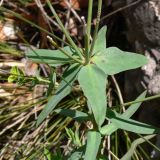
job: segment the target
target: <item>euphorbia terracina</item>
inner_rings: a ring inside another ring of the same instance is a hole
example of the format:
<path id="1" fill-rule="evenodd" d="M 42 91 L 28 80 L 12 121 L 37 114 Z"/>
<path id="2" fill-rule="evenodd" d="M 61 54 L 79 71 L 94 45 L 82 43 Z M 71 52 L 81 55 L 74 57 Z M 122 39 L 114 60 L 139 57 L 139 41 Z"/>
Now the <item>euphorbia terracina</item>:
<path id="1" fill-rule="evenodd" d="M 92 43 L 89 39 L 90 35 L 92 11 L 93 0 L 89 0 L 88 17 L 86 33 L 85 38 L 85 48 L 78 48 L 73 41 L 64 27 L 51 4 L 47 1 L 50 8 L 62 30 L 66 36 L 69 42 L 69 46 L 62 48 L 57 45 L 51 38 L 50 41 L 58 50 L 38 49 L 34 51 L 28 51 L 27 56 L 35 62 L 41 63 L 45 63 L 54 68 L 58 66 L 66 65 L 68 66 L 61 77 L 62 79 L 55 94 L 51 96 L 47 104 L 42 111 L 38 117 L 37 124 L 38 125 L 53 111 L 60 114 L 64 116 L 68 116 L 80 122 L 88 120 L 92 122 L 93 129 L 88 131 L 87 136 L 87 142 L 82 153 L 77 155 L 77 160 L 83 158 L 86 160 L 90 160 L 99 159 L 99 154 L 98 153 L 102 138 L 105 135 L 109 135 L 116 131 L 117 129 L 121 129 L 142 134 L 150 134 L 159 132 L 159 129 L 149 125 L 130 119 L 130 118 L 135 112 L 139 107 L 141 103 L 134 104 L 124 113 L 122 115 L 108 108 L 107 107 L 107 99 L 106 95 L 107 77 L 118 73 L 124 71 L 137 68 L 147 64 L 147 59 L 142 55 L 134 53 L 125 52 L 115 47 L 106 48 L 106 35 L 107 27 L 105 26 L 101 28 L 97 34 L 96 30 L 99 25 L 100 14 L 102 4 L 102 0 L 98 0 L 98 11 L 97 22 L 95 31 Z M 77 110 L 61 109 L 55 109 L 58 103 L 72 91 L 73 84 L 77 79 L 86 99 L 88 108 L 86 113 Z M 145 97 L 146 93 L 144 93 L 137 98 L 138 100 Z M 105 125 L 105 121 L 106 119 L 110 120 L 110 124 Z"/>

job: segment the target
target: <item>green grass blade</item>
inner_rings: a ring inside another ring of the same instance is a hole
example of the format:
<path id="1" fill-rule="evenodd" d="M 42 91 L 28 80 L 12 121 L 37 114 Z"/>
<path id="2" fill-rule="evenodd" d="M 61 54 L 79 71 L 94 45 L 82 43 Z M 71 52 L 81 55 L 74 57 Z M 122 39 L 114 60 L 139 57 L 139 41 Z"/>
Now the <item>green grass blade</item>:
<path id="1" fill-rule="evenodd" d="M 63 76 L 64 79 L 61 82 L 54 96 L 52 96 L 49 100 L 47 104 L 43 110 L 38 117 L 36 125 L 37 126 L 43 121 L 56 106 L 59 102 L 71 92 L 71 87 L 72 83 L 76 80 L 77 76 L 78 71 L 79 73 L 80 66 L 76 64 L 71 65 L 64 73 Z"/>
<path id="2" fill-rule="evenodd" d="M 138 145 L 143 143 L 147 140 L 146 139 L 148 140 L 154 137 L 156 135 L 148 135 L 150 136 L 146 136 L 143 138 L 139 138 L 134 141 L 131 145 L 131 147 L 128 151 L 120 160 L 131 160 L 132 156 L 133 155 L 135 150 Z"/>
<path id="3" fill-rule="evenodd" d="M 93 131 L 89 131 L 87 135 L 87 143 L 85 155 L 84 160 L 96 160 L 96 159 L 98 152 L 101 141 L 101 134 L 99 132 Z"/>
<path id="4" fill-rule="evenodd" d="M 5 55 L 6 53 L 9 54 L 19 57 L 23 55 L 21 52 L 22 51 L 17 50 L 17 49 L 12 47 L 6 43 L 2 42 L 0 42 L 0 52 L 3 52 Z"/>
<path id="5" fill-rule="evenodd" d="M 94 65 L 93 64 L 89 64 L 81 68 L 81 69 L 78 75 L 78 80 L 83 91 L 85 96 L 87 97 L 89 106 L 90 106 L 97 124 L 100 127 L 102 123 L 103 123 L 105 118 L 107 105 L 106 98 L 106 82 L 107 84 L 106 76 L 103 72 Z"/>

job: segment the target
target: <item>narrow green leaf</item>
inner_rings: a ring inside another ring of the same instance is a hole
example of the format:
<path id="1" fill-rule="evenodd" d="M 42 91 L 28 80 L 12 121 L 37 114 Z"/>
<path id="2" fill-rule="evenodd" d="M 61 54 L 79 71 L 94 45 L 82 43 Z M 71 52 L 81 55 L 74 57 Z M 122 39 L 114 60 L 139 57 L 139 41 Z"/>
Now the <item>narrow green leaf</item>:
<path id="1" fill-rule="evenodd" d="M 144 143 L 145 141 L 150 139 L 154 137 L 156 135 L 148 135 L 150 136 L 146 136 L 142 138 L 139 138 L 134 141 L 133 142 L 131 145 L 130 149 L 128 151 L 120 160 L 131 160 L 132 156 L 133 155 L 135 150 L 138 145 Z"/>
<path id="2" fill-rule="evenodd" d="M 49 76 L 49 78 L 50 82 L 47 90 L 47 94 L 45 95 L 50 96 L 55 86 L 56 78 L 56 73 L 52 71 L 51 72 Z"/>
<path id="3" fill-rule="evenodd" d="M 68 128 L 70 129 L 66 128 L 65 129 L 67 134 L 69 138 L 73 141 L 74 141 L 74 131 L 73 133 L 72 129 Z"/>
<path id="4" fill-rule="evenodd" d="M 140 106 L 142 102 L 140 102 L 135 104 L 134 104 L 129 107 L 121 116 L 121 118 L 129 118 L 137 111 Z M 110 135 L 118 129 L 118 126 L 116 124 L 112 123 L 109 124 L 104 126 L 100 129 L 101 134 L 106 135 Z M 138 97 L 136 100 L 137 101 L 142 99 L 145 98 L 146 94 L 146 91 L 144 92 L 139 96 Z"/>
<path id="5" fill-rule="evenodd" d="M 84 160 L 96 160 L 96 159 L 98 152 L 101 141 L 101 134 L 99 132 L 93 131 L 89 131 L 87 135 L 87 144 L 86 149 L 85 156 Z"/>
<path id="6" fill-rule="evenodd" d="M 53 160 L 54 156 L 48 149 L 44 148 L 44 155 L 46 156 L 47 160 Z"/>
<path id="7" fill-rule="evenodd" d="M 72 65 L 68 68 L 66 70 L 63 75 L 63 78 L 66 80 L 62 80 L 54 96 L 52 96 L 49 100 L 47 104 L 43 110 L 38 117 L 36 126 L 38 126 L 49 114 L 63 98 L 67 96 L 71 91 L 71 86 L 76 79 L 77 77 L 77 73 L 79 72 L 80 68 L 81 67 L 77 64 L 74 64 Z"/>
<path id="8" fill-rule="evenodd" d="M 35 51 L 31 50 L 28 52 L 26 54 L 28 58 L 32 59 L 32 61 L 39 63 L 46 63 L 53 66 L 58 66 L 64 64 L 70 63 L 72 60 L 69 58 L 63 53 L 59 50 L 55 50 L 41 49 L 36 49 Z M 70 55 L 73 56 L 75 56 L 75 53 L 70 47 L 66 46 L 68 47 L 65 47 L 62 49 Z"/>
<path id="9" fill-rule="evenodd" d="M 129 118 L 137 111 L 142 103 L 143 102 L 139 102 L 139 103 L 132 104 L 122 115 L 122 117 Z M 135 101 L 137 101 L 141 100 L 145 98 L 147 92 L 145 91 L 139 96 L 138 97 Z"/>
<path id="10" fill-rule="evenodd" d="M 80 122 L 89 120 L 89 118 L 88 114 L 85 113 L 80 111 L 68 109 L 56 109 L 55 112 L 64 116 L 67 116 L 73 118 L 75 120 Z"/>
<path id="11" fill-rule="evenodd" d="M 142 66 L 146 64 L 147 62 L 147 58 L 145 56 L 138 54 L 129 52 L 125 52 L 115 47 L 111 47 L 104 50 L 102 50 L 97 54 L 93 57 L 92 62 L 94 63 L 102 70 L 108 75 L 111 75 L 124 71 L 137 68 Z"/>
<path id="12" fill-rule="evenodd" d="M 106 85 L 107 81 L 106 80 L 106 76 L 103 71 L 102 71 L 94 65 L 92 64 L 88 64 L 90 65 L 87 65 L 82 68 L 81 69 L 78 75 L 78 80 L 80 84 L 84 93 L 84 94 L 87 98 L 93 113 L 96 121 L 99 127 L 101 126 L 104 121 L 106 113 L 107 104 L 106 99 Z"/>
<path id="13" fill-rule="evenodd" d="M 117 113 L 110 110 L 110 112 L 108 109 L 108 116 L 107 116 L 110 120 L 113 123 L 120 129 L 121 129 L 132 132 L 142 134 L 149 134 L 160 133 L 160 128 L 157 128 L 151 125 L 147 124 L 134 120 L 130 119 L 131 118 L 126 118 L 121 115 L 120 115 Z"/>
<path id="14" fill-rule="evenodd" d="M 93 53 L 95 54 L 100 51 L 106 49 L 106 36 L 107 26 L 104 26 L 99 30 L 98 34 L 97 39 L 96 39 Z"/>
<path id="15" fill-rule="evenodd" d="M 4 54 L 10 54 L 15 56 L 16 58 L 16 56 L 19 57 L 23 55 L 20 51 L 20 50 L 13 48 L 14 47 L 10 45 L 5 42 L 4 44 L 4 42 L 0 42 L 0 52 L 2 52 Z"/>

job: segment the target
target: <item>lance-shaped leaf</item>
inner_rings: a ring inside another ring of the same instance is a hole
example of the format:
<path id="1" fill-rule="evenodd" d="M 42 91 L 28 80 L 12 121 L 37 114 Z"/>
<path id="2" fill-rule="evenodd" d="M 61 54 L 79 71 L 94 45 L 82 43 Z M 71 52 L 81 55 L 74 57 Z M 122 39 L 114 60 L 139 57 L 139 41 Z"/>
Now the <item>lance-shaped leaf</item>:
<path id="1" fill-rule="evenodd" d="M 63 75 L 63 79 L 60 84 L 54 96 L 52 96 L 49 100 L 47 104 L 43 110 L 38 117 L 37 121 L 37 125 L 36 123 L 37 127 L 49 114 L 63 98 L 67 96 L 71 91 L 72 86 L 73 82 L 76 80 L 77 76 L 78 71 L 79 73 L 80 67 L 78 64 L 74 64 L 72 65 L 68 68 L 66 70 Z"/>
<path id="2" fill-rule="evenodd" d="M 84 160 L 96 160 L 96 158 L 99 148 L 101 141 L 101 134 L 99 132 L 93 131 L 89 131 L 87 135 L 87 143 L 85 155 Z"/>
<path id="3" fill-rule="evenodd" d="M 139 108 L 142 103 L 143 102 L 140 102 L 133 104 L 121 115 L 122 119 L 123 117 L 126 118 L 130 118 Z M 118 126 L 114 123 L 110 123 L 110 124 L 103 126 L 100 131 L 102 133 L 100 134 L 107 135 L 105 134 L 110 135 L 118 129 Z M 145 91 L 140 95 L 139 95 L 135 101 L 138 101 L 144 99 L 146 95 L 146 91 Z"/>
<path id="4" fill-rule="evenodd" d="M 108 116 L 107 116 L 110 120 L 113 123 L 120 129 L 121 129 L 132 132 L 142 134 L 149 134 L 160 133 L 160 128 L 155 127 L 151 125 L 147 124 L 134 120 L 130 119 L 131 118 L 126 118 L 119 114 L 110 110 L 108 110 Z"/>
<path id="5" fill-rule="evenodd" d="M 131 160 L 132 156 L 133 155 L 135 150 L 137 146 L 145 142 L 145 141 L 150 139 L 156 136 L 157 135 L 148 135 L 150 136 L 146 136 L 142 138 L 139 138 L 134 141 L 133 142 L 131 145 L 130 149 L 128 151 L 120 160 Z"/>
<path id="6" fill-rule="evenodd" d="M 147 58 L 145 56 L 138 54 L 129 52 L 125 52 L 115 47 L 111 47 L 104 50 L 102 50 L 98 53 L 92 58 L 92 62 L 94 63 L 102 70 L 108 75 L 111 75 L 124 71 L 137 68 L 142 66 L 146 64 L 147 62 Z"/>
<path id="7" fill-rule="evenodd" d="M 46 63 L 53 66 L 56 66 L 69 63 L 73 60 L 72 59 L 68 57 L 62 52 L 59 50 L 55 50 L 41 49 L 37 49 L 35 50 L 31 50 L 27 52 L 27 57 L 33 61 L 39 63 Z M 75 56 L 75 54 L 73 50 L 72 48 L 68 47 L 69 46 L 63 48 L 64 51 L 71 56 Z"/>
<path id="8" fill-rule="evenodd" d="M 96 39 L 93 53 L 95 54 L 102 50 L 106 49 L 106 36 L 107 26 L 105 26 L 101 28 L 98 33 L 97 39 Z"/>
<path id="9" fill-rule="evenodd" d="M 61 115 L 70 117 L 75 120 L 80 122 L 89 120 L 90 119 L 88 114 L 85 113 L 80 111 L 68 109 L 56 109 L 55 112 Z"/>
<path id="10" fill-rule="evenodd" d="M 137 111 L 142 103 L 143 102 L 139 102 L 139 103 L 132 104 L 122 115 L 122 117 L 129 118 Z M 147 92 L 145 91 L 139 96 L 138 97 L 135 101 L 139 101 L 144 99 L 145 97 Z"/>
<path id="11" fill-rule="evenodd" d="M 78 80 L 83 91 L 85 96 L 87 97 L 88 101 L 94 115 L 94 117 L 99 127 L 101 126 L 101 125 L 104 121 L 106 113 L 106 109 L 107 105 L 106 98 L 106 77 L 105 73 L 98 68 L 93 64 L 89 64 L 81 68 L 81 69 L 78 75 Z"/>

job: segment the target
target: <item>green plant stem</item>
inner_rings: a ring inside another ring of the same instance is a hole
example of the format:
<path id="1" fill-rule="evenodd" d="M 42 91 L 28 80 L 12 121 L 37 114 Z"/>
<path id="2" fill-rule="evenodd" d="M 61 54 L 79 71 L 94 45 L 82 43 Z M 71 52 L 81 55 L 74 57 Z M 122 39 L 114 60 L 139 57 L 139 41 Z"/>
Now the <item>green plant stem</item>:
<path id="1" fill-rule="evenodd" d="M 146 151 L 139 145 L 138 147 L 139 149 L 142 153 L 141 156 L 143 154 L 147 160 L 150 160 L 150 157 Z"/>
<path id="2" fill-rule="evenodd" d="M 124 103 L 122 94 L 120 88 L 116 79 L 114 76 L 111 76 L 112 79 L 115 85 L 117 92 L 120 104 L 120 105 L 123 107 L 119 109 L 123 109 L 123 112 L 125 112 L 125 109 L 123 105 Z"/>
<path id="3" fill-rule="evenodd" d="M 160 98 L 160 94 L 159 94 L 145 98 L 141 100 L 133 101 L 128 102 L 121 105 L 113 106 L 113 108 L 120 107 L 123 105 L 123 106 L 127 106 L 141 102 L 143 102 L 153 100 L 159 98 Z"/>
<path id="4" fill-rule="evenodd" d="M 23 78 L 26 80 L 32 80 L 37 79 L 41 82 L 49 83 L 51 82 L 47 79 L 45 79 L 41 77 L 33 77 L 22 75 L 15 74 L 5 71 L 1 69 L 0 70 L 2 72 L 3 72 L 7 75 L 11 75 Z M 1 79 L 1 78 L 0 77 L 0 79 Z"/>
<path id="5" fill-rule="evenodd" d="M 42 77 L 38 76 L 37 77 L 38 81 L 41 82 L 47 83 L 50 84 L 52 82 L 49 80 L 43 79 Z"/>
<path id="6" fill-rule="evenodd" d="M 71 59 L 78 63 L 82 64 L 83 66 L 83 62 L 80 60 L 76 58 L 75 58 L 67 53 L 67 52 L 63 50 L 64 49 L 60 47 L 60 45 L 59 47 L 55 41 L 53 41 L 53 39 L 51 37 L 47 36 L 47 37 L 52 45 L 57 49 L 58 49 L 64 54 Z"/>
<path id="7" fill-rule="evenodd" d="M 118 149 L 119 141 L 117 133 L 117 130 L 115 133 L 115 155 L 118 156 Z"/>
<path id="8" fill-rule="evenodd" d="M 90 42 L 91 28 L 92 15 L 93 1 L 94 0 L 89 0 L 88 9 L 88 14 L 87 25 L 87 29 L 85 37 L 85 48 L 86 58 L 85 61 L 86 59 L 86 64 L 88 64 L 90 58 L 89 51 Z"/>
<path id="9" fill-rule="evenodd" d="M 123 132 L 126 138 L 126 144 L 127 142 L 126 146 L 127 144 L 127 149 L 128 151 L 130 144 L 131 146 L 131 140 L 129 136 L 128 132 L 124 131 Z M 137 160 L 137 156 L 138 157 L 136 150 L 134 153 L 135 158 L 134 157 L 132 157 Z"/>
<path id="10" fill-rule="evenodd" d="M 77 53 L 78 56 L 82 59 L 83 59 L 83 57 L 79 49 L 72 39 L 67 31 L 61 21 L 55 10 L 52 6 L 51 2 L 48 0 L 47 1 L 47 3 L 56 20 L 62 30 L 70 44 L 74 49 Z"/>
<path id="11" fill-rule="evenodd" d="M 100 20 L 102 5 L 102 0 L 98 0 L 98 6 L 97 19 L 94 33 L 93 39 L 89 53 L 90 57 L 91 56 L 94 49 L 95 42 L 97 37 L 98 31 Z"/>

